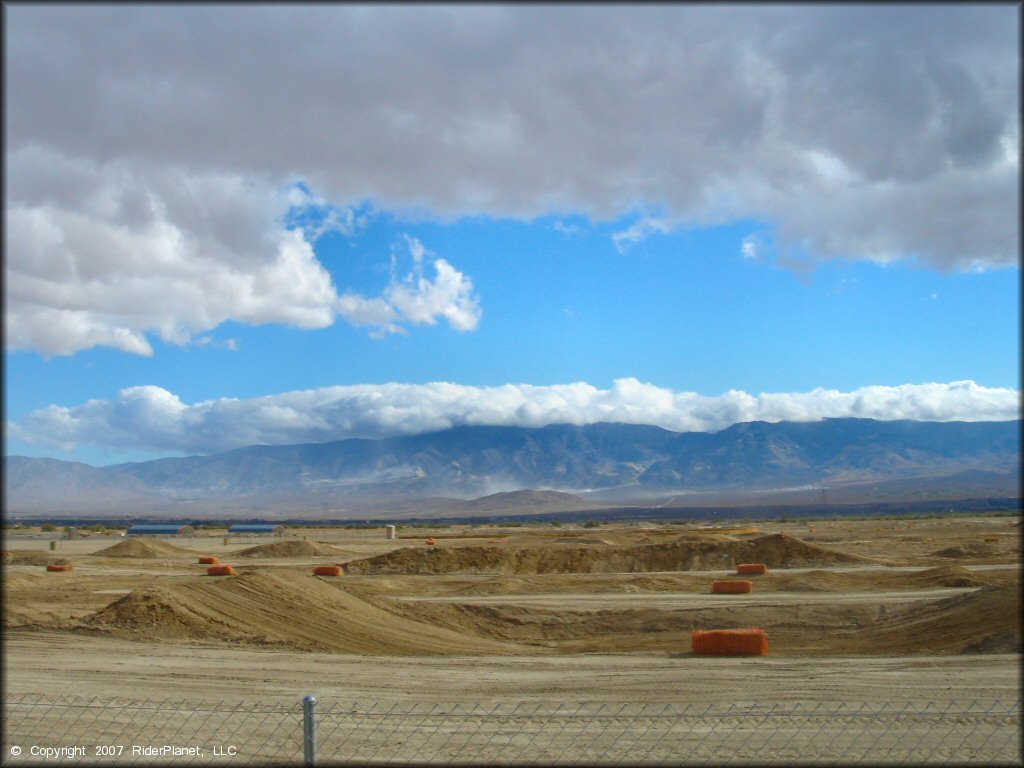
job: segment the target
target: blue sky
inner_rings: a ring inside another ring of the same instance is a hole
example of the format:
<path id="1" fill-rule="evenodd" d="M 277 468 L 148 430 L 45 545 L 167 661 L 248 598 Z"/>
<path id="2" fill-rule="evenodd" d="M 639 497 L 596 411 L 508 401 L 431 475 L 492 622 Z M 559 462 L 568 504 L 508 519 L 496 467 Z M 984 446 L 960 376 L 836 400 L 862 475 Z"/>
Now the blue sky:
<path id="1" fill-rule="evenodd" d="M 453 9 L 310 7 L 244 7 L 238 29 L 217 8 L 138 6 L 114 15 L 102 7 L 7 8 L 8 61 L 5 410 L 6 452 L 99 463 L 221 450 L 253 442 L 297 442 L 410 433 L 464 423 L 524 424 L 623 420 L 681 429 L 718 429 L 740 420 L 854 415 L 877 418 L 1004 419 L 1019 415 L 1019 56 L 1015 7 L 936 9 L 767 7 L 753 22 L 742 8 L 656 7 L 626 15 L 615 5 L 583 9 L 487 6 L 455 15 Z M 244 52 L 265 37 L 264 58 L 250 70 L 225 67 L 217 51 Z M 920 30 L 916 43 L 894 54 L 887 36 L 905 24 Z M 833 94 L 844 123 L 819 114 L 822 88 Z M 158 22 L 162 18 L 195 44 L 187 56 Z M 40 40 L 69 57 L 60 68 L 39 55 Z M 49 121 L 57 103 L 66 104 L 73 132 Z M 294 89 L 289 67 L 320 67 Z M 798 58 L 820 49 L 812 77 Z M 948 103 L 971 113 L 972 121 L 949 118 Z M 147 43 L 120 51 L 127 30 Z M 182 93 L 205 107 L 181 114 Z M 389 33 L 373 45 L 359 26 Z M 465 71 L 466 56 L 479 63 L 481 81 Z M 878 73 L 882 51 L 899 74 Z M 584 9 L 592 24 L 570 38 Z"/>

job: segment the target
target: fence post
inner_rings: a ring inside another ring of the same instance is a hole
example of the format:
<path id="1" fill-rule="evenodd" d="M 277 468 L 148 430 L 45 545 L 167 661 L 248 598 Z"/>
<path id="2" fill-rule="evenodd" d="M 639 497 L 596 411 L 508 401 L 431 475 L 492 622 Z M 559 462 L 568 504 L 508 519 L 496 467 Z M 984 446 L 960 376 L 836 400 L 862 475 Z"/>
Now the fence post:
<path id="1" fill-rule="evenodd" d="M 316 699 L 314 695 L 306 695 L 303 700 L 303 732 L 304 766 L 311 767 L 316 765 L 315 711 Z"/>

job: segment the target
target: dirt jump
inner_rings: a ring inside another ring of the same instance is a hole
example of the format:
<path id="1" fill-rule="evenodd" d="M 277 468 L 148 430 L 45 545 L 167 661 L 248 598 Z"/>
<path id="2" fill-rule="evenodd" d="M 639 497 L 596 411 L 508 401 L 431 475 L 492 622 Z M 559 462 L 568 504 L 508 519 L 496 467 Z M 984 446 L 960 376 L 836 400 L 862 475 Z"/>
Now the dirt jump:
<path id="1" fill-rule="evenodd" d="M 97 557 L 134 558 L 158 558 L 194 556 L 197 552 L 157 539 L 128 538 L 91 555 Z"/>
<path id="2" fill-rule="evenodd" d="M 863 564 L 878 562 L 870 558 L 849 554 L 812 544 L 784 534 L 772 534 L 745 541 L 727 537 L 711 540 L 704 537 L 661 543 L 594 547 L 569 541 L 559 545 L 513 546 L 509 545 L 469 546 L 445 548 L 407 547 L 386 554 L 347 563 L 347 572 L 354 574 L 400 574 L 481 573 L 502 574 L 631 573 L 725 569 L 732 569 L 737 562 L 754 561 L 765 563 L 769 568 L 805 566 L 828 566 L 842 563 Z"/>

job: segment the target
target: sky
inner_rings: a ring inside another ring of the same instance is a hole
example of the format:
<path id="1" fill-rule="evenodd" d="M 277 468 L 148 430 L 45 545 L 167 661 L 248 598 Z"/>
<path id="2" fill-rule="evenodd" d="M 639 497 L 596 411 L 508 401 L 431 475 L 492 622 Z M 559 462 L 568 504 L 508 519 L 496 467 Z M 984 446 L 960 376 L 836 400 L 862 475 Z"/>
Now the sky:
<path id="1" fill-rule="evenodd" d="M 464 424 L 534 426 L 615 421 L 712 432 L 742 421 L 848 417 L 976 421 L 1020 418 L 1020 8 L 1015 5 L 890 5 L 95 5 L 7 3 L 4 7 L 4 389 L 5 455 L 50 457 L 98 465 L 222 451 L 253 444 L 285 444 L 422 433 Z"/>

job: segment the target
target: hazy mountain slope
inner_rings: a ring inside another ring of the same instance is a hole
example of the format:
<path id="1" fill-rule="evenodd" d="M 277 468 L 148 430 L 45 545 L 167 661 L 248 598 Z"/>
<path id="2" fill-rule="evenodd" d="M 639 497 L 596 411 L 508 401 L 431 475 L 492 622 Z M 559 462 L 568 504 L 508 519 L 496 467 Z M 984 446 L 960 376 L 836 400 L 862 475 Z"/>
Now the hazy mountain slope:
<path id="1" fill-rule="evenodd" d="M 24 509 L 46 509 L 71 502 L 77 505 L 97 506 L 106 505 L 111 506 L 147 502 L 159 497 L 155 491 L 139 478 L 111 472 L 103 468 L 97 468 L 83 463 L 62 461 L 53 459 L 13 456 L 5 457 L 4 474 L 5 502 L 16 502 Z"/>
<path id="2" fill-rule="evenodd" d="M 321 504 L 330 499 L 445 496 L 471 498 L 504 491 L 618 489 L 647 493 L 693 490 L 754 490 L 798 487 L 803 485 L 900 481 L 981 472 L 1000 475 L 1016 472 L 1020 462 L 1020 422 L 943 423 L 854 419 L 830 419 L 808 423 L 743 423 L 715 433 L 676 433 L 656 427 L 619 424 L 555 425 L 539 428 L 499 427 L 460 427 L 435 433 L 378 440 L 353 439 L 321 444 L 247 447 L 215 455 L 165 459 L 100 468 L 68 462 L 7 457 L 7 502 L 23 508 L 88 497 L 127 502 L 141 498 L 185 499 L 288 496 L 292 501 L 306 497 Z"/>
<path id="3" fill-rule="evenodd" d="M 941 423 L 905 421 L 886 422 L 863 419 L 828 419 L 818 422 L 742 423 L 708 436 L 704 444 L 689 443 L 670 458 L 655 463 L 639 479 L 642 485 L 671 485 L 694 488 L 715 487 L 778 487 L 784 485 L 939 475 L 970 469 L 1009 471 L 1019 464 L 1020 422 Z"/>

